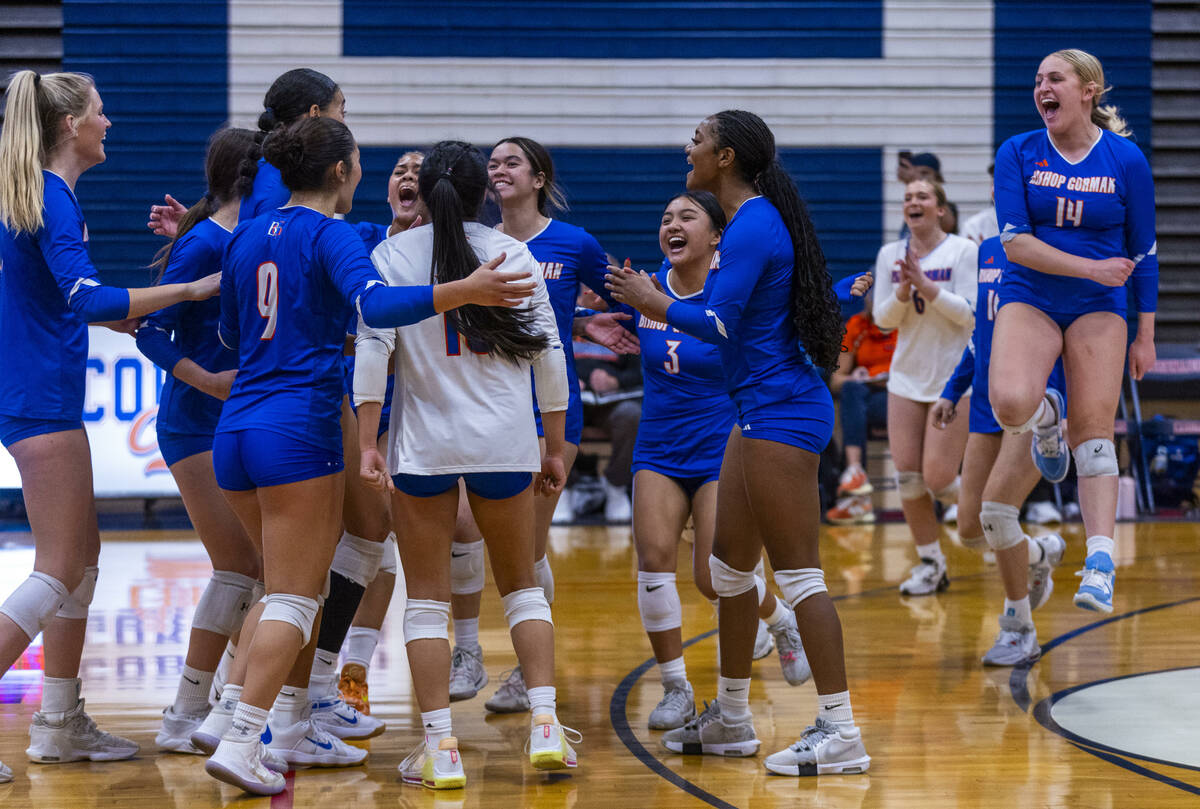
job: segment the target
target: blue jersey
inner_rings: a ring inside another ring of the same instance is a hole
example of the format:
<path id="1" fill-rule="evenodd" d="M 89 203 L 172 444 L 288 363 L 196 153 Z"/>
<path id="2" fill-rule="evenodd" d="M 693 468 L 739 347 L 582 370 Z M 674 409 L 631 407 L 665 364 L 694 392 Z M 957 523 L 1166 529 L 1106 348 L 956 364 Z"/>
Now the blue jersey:
<path id="1" fill-rule="evenodd" d="M 618 307 L 631 314 L 640 343 L 644 390 L 641 416 L 634 453 L 633 469 L 648 468 L 672 477 L 712 477 L 719 473 L 726 442 L 737 415 L 726 390 L 720 356 L 716 347 L 666 324 L 650 319 L 625 306 Z M 693 296 L 681 297 L 670 287 L 668 263 L 656 276 L 664 291 L 675 300 L 687 300 Z"/>
<path id="2" fill-rule="evenodd" d="M 243 197 L 239 212 L 239 222 L 245 222 L 286 205 L 292 193 L 284 184 L 279 169 L 265 159 L 260 157 L 258 161 L 258 168 L 251 193 Z"/>
<path id="3" fill-rule="evenodd" d="M 221 401 L 169 375 L 181 359 L 190 359 L 209 372 L 216 373 L 237 368 L 238 358 L 235 352 L 221 344 L 217 333 L 221 306 L 220 299 L 215 297 L 204 301 L 185 301 L 156 312 L 146 319 L 137 334 L 137 343 L 141 352 L 168 374 L 162 389 L 156 423 L 158 431 L 196 435 L 213 435 L 223 406 Z M 198 223 L 175 242 L 160 283 L 187 283 L 219 271 L 231 233 L 210 218 Z"/>
<path id="4" fill-rule="evenodd" d="M 773 404 L 798 402 L 824 383 L 802 349 L 792 315 L 793 249 L 791 239 L 777 210 L 765 197 L 755 197 L 742 204 L 724 231 L 705 284 L 702 303 L 677 301 L 668 307 L 668 322 L 674 327 L 718 346 L 727 388 L 741 416 Z"/>
<path id="5" fill-rule="evenodd" d="M 253 428 L 275 431 L 321 448 L 341 448 L 340 404 L 343 393 L 342 358 L 346 333 L 345 304 L 355 305 L 369 325 L 404 325 L 434 315 L 431 287 L 387 288 L 372 265 L 361 240 L 350 225 L 309 208 L 294 206 L 278 210 L 239 225 L 228 245 L 222 267 L 220 332 L 222 341 L 239 349 L 239 372 L 218 424 L 218 433 Z"/>
<path id="6" fill-rule="evenodd" d="M 1037 130 L 1009 138 L 998 150 L 995 168 L 995 202 L 1001 237 L 1004 241 L 1025 232 L 1064 252 L 1089 259 L 1127 257 L 1136 264 L 1130 282 L 1137 312 L 1152 312 L 1156 310 L 1158 263 L 1156 252 L 1154 190 L 1150 168 L 1142 152 L 1131 141 L 1105 129 L 1086 156 L 1072 165 L 1057 151 L 1045 130 Z M 1107 287 L 1091 280 L 1041 273 L 1011 261 L 1001 290 L 1002 302 L 1019 299 L 1052 314 L 1073 314 L 1094 311 L 1125 312 L 1126 291 L 1120 287 Z"/>
<path id="7" fill-rule="evenodd" d="M 44 170 L 43 225 L 36 232 L 17 232 L 0 227 L 0 347 L 0 413 L 27 418 L 80 421 L 83 413 L 88 340 L 87 323 L 125 319 L 130 308 L 128 291 L 100 285 L 87 251 L 88 233 L 83 213 L 72 191 L 59 176 Z"/>

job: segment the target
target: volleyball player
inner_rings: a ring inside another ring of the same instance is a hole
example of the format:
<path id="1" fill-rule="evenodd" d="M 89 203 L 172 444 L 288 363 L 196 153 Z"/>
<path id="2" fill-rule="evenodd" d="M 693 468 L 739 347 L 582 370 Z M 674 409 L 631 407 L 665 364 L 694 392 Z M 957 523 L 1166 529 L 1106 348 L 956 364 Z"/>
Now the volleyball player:
<path id="1" fill-rule="evenodd" d="M 752 756 L 760 748 L 747 701 L 757 599 L 754 569 L 765 545 L 778 586 L 794 612 L 818 692 L 818 717 L 797 742 L 765 759 L 769 771 L 791 775 L 866 772 L 870 763 L 854 720 L 845 675 L 841 627 L 820 567 L 818 545 L 820 510 L 817 482 L 819 456 L 831 437 L 834 414 L 831 396 L 817 369 L 831 369 L 838 359 L 843 331 L 841 315 L 815 232 L 793 181 L 780 164 L 771 130 L 755 114 L 728 109 L 702 121 L 685 150 L 692 168 L 687 177 L 688 189 L 713 191 L 729 219 L 700 299 L 680 302 L 657 290 L 649 277 L 624 270 L 607 276 L 613 295 L 649 317 L 716 344 L 738 419 L 726 447 L 720 475 L 713 554 L 710 561 L 713 588 L 719 597 L 720 673 L 716 700 L 697 718 L 663 735 L 663 744 L 673 752 Z"/>
<path id="2" fill-rule="evenodd" d="M 945 210 L 946 198 L 940 184 L 919 178 L 905 187 L 904 215 L 909 237 L 883 245 L 876 258 L 873 318 L 881 330 L 898 330 L 897 343 L 889 371 L 887 413 L 888 436 L 902 508 L 920 560 L 899 588 L 903 595 L 931 595 L 949 586 L 945 556 L 939 544 L 941 529 L 934 507 L 934 498 L 948 506 L 958 501 L 958 471 L 967 439 L 967 424 L 960 420 L 937 430 L 929 412 L 953 371 L 972 333 L 976 298 L 978 247 L 969 240 L 943 231 L 939 221 Z"/>
<path id="3" fill-rule="evenodd" d="M 993 328 L 1006 261 L 999 236 L 982 241 L 979 251 L 978 290 L 973 337 L 931 413 L 933 424 L 941 429 L 956 418 L 956 405 L 969 387 L 969 430 L 958 502 L 958 532 L 964 545 L 971 548 L 989 547 L 995 554 L 1005 592 L 1005 606 L 999 618 L 1000 631 L 992 647 L 982 656 L 984 665 L 1011 666 L 1034 661 L 1041 655 L 1031 612 L 1046 603 L 1053 589 L 1052 571 L 1061 559 L 1066 546 L 1060 535 L 1049 534 L 1031 538 L 1023 532 L 1019 519 L 1021 506 L 1041 476 L 1030 456 L 1030 436 L 1003 434 L 992 413 L 988 384 Z M 1057 363 L 1047 384 L 1058 391 L 1064 386 L 1061 365 Z"/>
<path id="4" fill-rule="evenodd" d="M 576 767 L 576 756 L 557 717 L 554 678 L 554 635 L 549 602 L 534 573 L 534 472 L 539 492 L 559 491 L 565 480 L 565 425 L 568 396 L 567 370 L 554 310 L 544 284 L 538 283 L 528 307 L 514 312 L 471 307 L 403 329 L 359 328 L 354 395 L 359 406 L 362 475 L 394 490 L 392 502 L 408 596 L 404 619 L 406 648 L 425 737 L 399 767 L 404 781 L 436 789 L 464 787 L 465 777 L 449 710 L 451 651 L 448 641 L 451 587 L 451 544 L 458 507 L 460 477 L 465 483 L 473 515 L 491 549 L 490 559 L 524 677 L 532 715 L 528 751 L 535 769 Z M 475 221 L 490 183 L 483 154 L 465 142 L 445 141 L 434 146 L 421 168 L 419 187 L 433 224 L 392 237 L 375 250 L 372 258 L 389 283 L 401 285 L 465 278 L 482 256 L 499 256 L 505 268 L 541 275 L 532 253 L 520 241 Z M 396 380 L 387 465 L 377 451 L 374 425 L 384 393 L 387 362 L 393 355 Z M 538 446 L 529 391 L 530 368 L 539 390 L 546 453 Z"/>
<path id="5" fill-rule="evenodd" d="M 101 284 L 88 255 L 88 230 L 73 188 L 82 174 L 106 159 L 104 139 L 110 125 L 92 78 L 78 73 L 39 74 L 25 69 L 13 75 L 6 93 L 6 112 L 0 143 L 0 346 L 0 441 L 12 455 L 21 476 L 24 503 L 35 542 L 34 570 L 0 606 L 0 672 L 6 671 L 39 633 L 43 633 L 45 660 L 41 710 L 34 713 L 27 756 L 36 763 L 119 760 L 136 755 L 138 744 L 99 730 L 84 710 L 78 675 L 88 613 L 98 574 L 99 543 L 89 445 L 82 423 L 89 323 L 104 323 L 131 332 L 135 319 L 177 302 L 206 300 L 218 292 L 218 276 L 142 289 L 118 289 Z M 11 780 L 11 771 L 0 763 L 0 780 Z"/>
<path id="6" fill-rule="evenodd" d="M 1051 480 L 1065 475 L 1070 459 L 1061 429 L 1062 401 L 1043 388 L 1055 360 L 1062 355 L 1071 410 L 1070 432 L 1079 483 L 1079 501 L 1087 538 L 1087 556 L 1075 604 L 1084 609 L 1111 612 L 1114 580 L 1113 539 L 1117 497 L 1118 462 L 1113 442 L 1114 420 L 1125 364 L 1127 335 L 1125 283 L 1129 279 L 1137 316 L 1137 334 L 1128 351 L 1129 374 L 1138 380 L 1155 362 L 1154 331 L 1158 266 L 1156 251 L 1153 181 L 1148 164 L 1115 107 L 1101 104 L 1108 90 L 1100 61 L 1086 51 L 1065 49 L 1044 57 L 1036 73 L 1033 100 L 1046 127 L 1007 139 L 997 153 L 995 180 L 997 217 L 1008 263 L 997 316 L 990 372 L 990 393 L 997 421 L 1007 432 L 1033 431 L 1038 466 Z"/>
<path id="7" fill-rule="evenodd" d="M 221 303 L 215 299 L 177 304 L 147 317 L 137 332 L 138 349 L 168 374 L 160 395 L 156 427 L 159 448 L 175 480 L 189 516 L 212 563 L 215 572 L 195 606 L 187 653 L 174 703 L 165 710 L 156 743 L 160 750 L 187 753 L 201 753 L 189 740 L 209 712 L 209 692 L 226 643 L 239 628 L 249 606 L 262 595 L 253 595 L 260 575 L 259 554 L 218 488 L 212 465 L 212 442 L 223 399 L 227 398 L 237 367 L 237 354 L 221 344 L 216 335 Z M 225 127 L 211 137 L 206 156 L 207 193 L 181 220 L 176 237 L 160 257 L 161 283 L 188 282 L 219 271 L 224 250 L 238 221 L 241 197 L 251 190 L 261 151 L 252 131 Z"/>
<path id="8" fill-rule="evenodd" d="M 500 231 L 526 244 L 540 265 L 558 325 L 567 365 L 569 400 L 566 416 L 565 470 L 569 476 L 582 435 L 582 404 L 572 348 L 572 323 L 581 283 L 607 297 L 603 283 L 608 258 L 596 239 L 583 229 L 552 218 L 549 214 L 566 209 L 564 197 L 555 182 L 555 168 L 549 152 L 540 143 L 525 137 L 510 137 L 495 144 L 488 162 L 488 173 L 501 209 Z M 453 612 L 455 621 L 478 619 L 483 581 L 483 542 L 458 542 L 453 549 Z M 551 605 L 554 600 L 554 580 L 547 553 L 550 526 L 561 492 L 556 491 L 536 500 L 535 558 L 538 581 Z M 454 655 L 455 666 L 451 675 L 456 681 L 456 692 L 465 699 L 486 682 L 481 648 L 459 643 L 455 643 L 462 653 Z M 510 671 L 496 693 L 484 703 L 487 710 L 502 714 L 530 709 L 520 665 Z"/>
<path id="9" fill-rule="evenodd" d="M 367 323 L 382 326 L 411 323 L 466 303 L 497 304 L 532 291 L 532 283 L 507 284 L 513 274 L 494 273 L 488 265 L 464 280 L 431 287 L 389 288 L 380 280 L 352 226 L 331 217 L 348 211 L 361 174 L 356 144 L 344 123 L 320 116 L 272 133 L 263 148 L 291 192 L 288 205 L 241 224 L 229 243 L 223 265 L 220 334 L 224 343 L 239 346 L 239 371 L 218 423 L 213 452 L 217 481 L 252 539 L 261 539 L 267 595 L 249 612 L 240 638 L 248 650 L 237 657 L 222 702 L 234 702 L 231 723 L 205 768 L 212 776 L 260 795 L 283 791 L 283 777 L 264 766 L 261 738 L 272 702 L 275 710 L 270 737 L 271 750 L 290 764 L 336 765 L 362 763 L 367 753 L 340 743 L 311 721 L 306 688 L 316 637 L 313 632 L 342 520 L 343 468 L 339 412 L 342 391 L 341 354 L 345 333 L 343 301 L 355 306 Z"/>

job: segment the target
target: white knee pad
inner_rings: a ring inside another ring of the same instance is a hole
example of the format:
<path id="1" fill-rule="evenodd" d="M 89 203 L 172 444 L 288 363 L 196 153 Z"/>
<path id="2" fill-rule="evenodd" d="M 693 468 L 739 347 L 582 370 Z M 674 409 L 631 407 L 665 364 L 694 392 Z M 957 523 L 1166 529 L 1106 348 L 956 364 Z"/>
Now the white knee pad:
<path id="1" fill-rule="evenodd" d="M 538 620 L 553 624 L 550 606 L 542 588 L 536 587 L 514 591 L 504 596 L 502 600 L 510 631 L 518 624 L 525 621 Z"/>
<path id="2" fill-rule="evenodd" d="M 756 572 L 755 579 L 755 586 L 758 602 L 760 605 L 764 601 L 767 590 L 767 586 L 762 572 Z"/>
<path id="3" fill-rule="evenodd" d="M 331 570 L 365 588 L 376 577 L 383 554 L 384 547 L 382 542 L 375 542 L 346 532 L 342 536 L 335 550 Z"/>
<path id="4" fill-rule="evenodd" d="M 319 607 L 318 600 L 293 594 L 281 593 L 270 593 L 263 598 L 264 610 L 259 620 L 260 624 L 267 621 L 277 621 L 290 624 L 298 629 L 302 636 L 302 647 L 308 644 Z"/>
<path id="5" fill-rule="evenodd" d="M 555 590 L 555 583 L 552 570 L 548 559 L 548 555 L 544 555 L 543 557 L 535 562 L 534 570 L 536 579 L 538 584 L 542 589 L 546 600 L 548 604 L 552 604 L 554 600 Z"/>
<path id="6" fill-rule="evenodd" d="M 382 557 L 377 574 L 386 573 L 393 575 L 397 575 L 397 568 L 398 550 L 395 532 L 391 532 L 383 544 L 383 550 Z"/>
<path id="7" fill-rule="evenodd" d="M 433 600 L 409 598 L 406 603 L 403 626 L 405 641 L 407 643 L 422 639 L 449 639 L 448 628 L 450 613 L 450 603 Z"/>
<path id="8" fill-rule="evenodd" d="M 721 598 L 732 598 L 757 588 L 754 571 L 740 571 L 732 568 L 714 555 L 710 555 L 709 559 L 711 582 L 715 593 Z"/>
<path id="9" fill-rule="evenodd" d="M 55 617 L 77 620 L 85 620 L 88 616 L 88 610 L 94 596 L 98 575 L 98 566 L 87 566 L 80 584 L 67 596 Z"/>
<path id="10" fill-rule="evenodd" d="M 1073 451 L 1078 477 L 1116 476 L 1120 473 L 1114 443 L 1107 439 L 1089 439 L 1079 444 Z"/>
<path id="11" fill-rule="evenodd" d="M 981 505 L 980 521 L 987 544 L 992 549 L 998 551 L 1013 547 L 1026 539 L 1019 522 L 1019 508 L 1010 505 L 991 501 L 983 501 Z"/>
<path id="12" fill-rule="evenodd" d="M 257 582 L 252 578 L 235 572 L 215 570 L 196 607 L 193 618 L 192 627 L 216 633 L 227 637 L 237 630 L 252 602 L 252 596 Z"/>
<path id="13" fill-rule="evenodd" d="M 960 490 L 960 477 L 956 476 L 952 482 L 942 489 L 932 493 L 934 498 L 945 506 L 948 507 L 957 503 Z"/>
<path id="14" fill-rule="evenodd" d="M 469 543 L 452 542 L 451 547 L 450 571 L 451 575 L 451 593 L 455 595 L 469 595 L 481 592 L 485 586 L 484 551 L 484 540 L 481 539 L 475 542 Z"/>
<path id="15" fill-rule="evenodd" d="M 775 570 L 774 575 L 775 581 L 783 595 L 784 601 L 793 609 L 804 600 L 819 593 L 828 593 L 824 573 L 821 568 L 802 568 L 789 570 Z"/>
<path id="16" fill-rule="evenodd" d="M 1029 431 L 1035 426 L 1038 420 L 1038 409 L 1025 423 L 1018 425 L 1009 425 L 1004 423 L 1000 418 L 993 406 L 992 414 L 997 423 L 1004 432 L 1015 435 L 1019 435 Z"/>
<path id="17" fill-rule="evenodd" d="M 638 571 L 638 606 L 644 628 L 648 632 L 659 632 L 680 628 L 682 623 L 682 608 L 677 589 L 675 573 Z"/>
<path id="18" fill-rule="evenodd" d="M 0 613 L 8 617 L 32 640 L 41 632 L 43 628 L 59 610 L 69 595 L 65 585 L 56 579 L 46 574 L 34 570 L 0 606 Z"/>
<path id="19" fill-rule="evenodd" d="M 912 500 L 921 498 L 927 494 L 927 487 L 921 473 L 914 471 L 897 471 L 896 478 L 898 493 L 901 500 Z"/>

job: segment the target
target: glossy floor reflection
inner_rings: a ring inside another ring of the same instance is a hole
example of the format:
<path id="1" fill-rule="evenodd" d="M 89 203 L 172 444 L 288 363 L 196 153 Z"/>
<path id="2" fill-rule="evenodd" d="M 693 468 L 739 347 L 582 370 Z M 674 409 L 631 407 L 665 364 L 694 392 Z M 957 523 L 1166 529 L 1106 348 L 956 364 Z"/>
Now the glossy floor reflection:
<path id="1" fill-rule="evenodd" d="M 300 771 L 291 776 L 287 792 L 272 799 L 251 799 L 203 774 L 201 758 L 153 753 L 153 737 L 161 710 L 172 699 L 181 664 L 191 612 L 210 571 L 202 549 L 190 532 L 107 532 L 84 660 L 84 691 L 89 711 L 104 727 L 141 742 L 144 753 L 128 763 L 34 766 L 24 760 L 28 721 L 40 698 L 40 647 L 35 645 L 0 682 L 0 758 L 15 770 L 14 783 L 0 786 L 0 805 L 8 807 L 291 807 L 368 806 L 409 807 L 904 807 L 919 806 L 1158 807 L 1192 805 L 1200 794 L 1200 775 L 1182 749 L 1199 723 L 1194 695 L 1176 696 L 1195 676 L 1124 680 L 1124 687 L 1080 689 L 1090 715 L 1111 710 L 1116 733 L 1094 739 L 1062 732 L 1070 701 L 1054 706 L 1067 689 L 1129 675 L 1200 666 L 1200 527 L 1189 523 L 1152 523 L 1119 528 L 1114 615 L 1081 612 L 1070 604 L 1084 550 L 1078 526 L 1067 528 L 1068 550 L 1050 603 L 1035 615 L 1045 656 L 1028 671 L 984 670 L 978 660 L 994 639 L 1002 596 L 995 570 L 969 551 L 950 547 L 952 587 L 939 597 L 903 599 L 895 588 L 915 560 L 903 526 L 826 528 L 822 546 L 831 590 L 839 598 L 855 712 L 874 763 L 868 776 L 801 779 L 767 776 L 760 758 L 791 743 L 816 712 L 813 684 L 788 688 L 773 656 L 756 663 L 750 701 L 763 747 L 761 756 L 745 760 L 683 757 L 667 752 L 644 724 L 661 691 L 636 609 L 634 559 L 628 528 L 554 528 L 552 555 L 558 587 L 555 606 L 561 718 L 584 733 L 579 769 L 556 777 L 534 772 L 523 754 L 527 716 L 485 717 L 483 703 L 515 661 L 499 601 L 489 582 L 480 634 L 492 683 L 477 697 L 452 708 L 469 780 L 466 790 L 439 794 L 399 784 L 395 767 L 419 738 L 400 626 L 399 587 L 371 673 L 372 706 L 390 725 L 387 733 L 371 741 L 369 766 L 338 771 Z M 713 611 L 690 583 L 690 566 L 681 555 L 679 586 L 683 604 L 688 672 L 700 701 L 714 694 L 716 644 Z M 24 578 L 33 561 L 28 536 L 8 531 L 0 557 L 0 598 Z M 1129 702 L 1142 700 L 1155 723 L 1131 724 Z M 1179 738 L 1180 756 L 1151 756 L 1138 750 L 1163 751 L 1162 736 Z M 1156 747 L 1137 745 L 1137 735 L 1154 728 Z M 1129 742 L 1120 748 L 1103 741 L 1114 736 Z"/>

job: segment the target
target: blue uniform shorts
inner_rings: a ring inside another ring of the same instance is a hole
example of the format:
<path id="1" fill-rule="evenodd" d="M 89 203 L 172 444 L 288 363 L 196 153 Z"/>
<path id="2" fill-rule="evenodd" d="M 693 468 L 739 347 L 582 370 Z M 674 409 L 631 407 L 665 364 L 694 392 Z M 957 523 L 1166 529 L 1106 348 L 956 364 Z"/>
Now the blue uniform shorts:
<path id="1" fill-rule="evenodd" d="M 532 474 L 528 472 L 483 472 L 479 473 L 432 475 L 398 474 L 391 477 L 397 490 L 414 497 L 434 497 L 456 488 L 460 477 L 464 479 L 469 492 L 488 500 L 500 500 L 507 499 L 523 492 L 532 483 Z"/>
<path id="2" fill-rule="evenodd" d="M 566 409 L 565 436 L 566 442 L 578 446 L 581 441 L 583 422 L 583 407 L 581 397 L 576 385 L 576 389 L 570 392 L 567 410 Z M 544 430 L 540 412 L 535 402 L 534 411 L 537 433 L 540 438 L 544 437 Z"/>
<path id="3" fill-rule="evenodd" d="M 159 449 L 165 462 L 169 467 L 189 457 L 212 450 L 214 438 L 213 434 L 197 434 L 177 433 L 159 429 L 157 436 Z"/>
<path id="4" fill-rule="evenodd" d="M 84 428 L 79 420 L 61 420 L 30 418 L 0 414 L 0 444 L 7 448 L 24 439 L 40 435 Z"/>
<path id="5" fill-rule="evenodd" d="M 218 432 L 213 440 L 213 462 L 216 479 L 222 489 L 233 491 L 246 491 L 261 487 L 280 485 L 334 474 L 343 470 L 344 462 L 341 451 L 317 447 L 313 445 L 273 431 L 260 429 L 246 429 L 229 432 Z"/>
<path id="6" fill-rule="evenodd" d="M 803 449 L 818 455 L 824 451 L 832 436 L 834 420 L 834 408 L 828 388 L 821 386 L 808 393 L 804 398 L 796 401 L 772 403 L 744 411 L 739 406 L 737 422 L 743 437 L 774 441 Z"/>
<path id="7" fill-rule="evenodd" d="M 1100 301 L 1079 311 L 1067 312 L 1050 311 L 1045 308 L 1022 288 L 1018 286 L 1007 286 L 1001 285 L 1000 308 L 1009 303 L 1017 302 L 1024 303 L 1046 314 L 1064 333 L 1072 323 L 1081 316 L 1095 312 L 1112 312 L 1123 319 L 1127 316 L 1125 306 L 1114 307 L 1111 303 Z"/>

